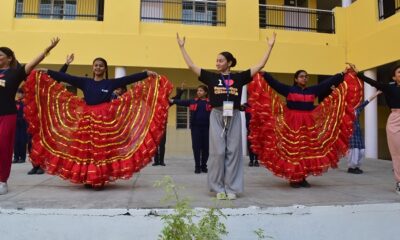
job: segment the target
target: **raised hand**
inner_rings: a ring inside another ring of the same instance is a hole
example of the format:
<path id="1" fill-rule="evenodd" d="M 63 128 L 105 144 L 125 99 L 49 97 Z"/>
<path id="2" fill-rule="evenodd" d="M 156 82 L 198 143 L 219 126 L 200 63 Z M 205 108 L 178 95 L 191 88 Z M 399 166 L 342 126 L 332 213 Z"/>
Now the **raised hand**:
<path id="1" fill-rule="evenodd" d="M 178 33 L 176 33 L 178 45 L 181 47 L 184 47 L 185 43 L 185 37 L 182 38 L 184 39 L 181 39 Z"/>
<path id="2" fill-rule="evenodd" d="M 49 54 L 50 51 L 59 43 L 60 39 L 59 37 L 56 37 L 51 39 L 51 44 L 45 49 L 45 53 L 46 55 Z"/>
<path id="3" fill-rule="evenodd" d="M 47 73 L 48 71 L 48 69 L 44 68 L 37 68 L 36 71 L 44 73 Z"/>
<path id="4" fill-rule="evenodd" d="M 156 72 L 147 70 L 147 76 L 150 77 L 157 77 L 158 75 Z"/>
<path id="5" fill-rule="evenodd" d="M 351 69 L 355 72 L 358 73 L 358 69 L 356 68 L 355 64 L 354 64 L 347 62 L 346 63 L 348 66 L 349 67 L 345 69 Z"/>
<path id="6" fill-rule="evenodd" d="M 73 53 L 69 55 L 67 55 L 66 59 L 66 63 L 67 65 L 71 64 L 74 60 L 74 53 Z"/>

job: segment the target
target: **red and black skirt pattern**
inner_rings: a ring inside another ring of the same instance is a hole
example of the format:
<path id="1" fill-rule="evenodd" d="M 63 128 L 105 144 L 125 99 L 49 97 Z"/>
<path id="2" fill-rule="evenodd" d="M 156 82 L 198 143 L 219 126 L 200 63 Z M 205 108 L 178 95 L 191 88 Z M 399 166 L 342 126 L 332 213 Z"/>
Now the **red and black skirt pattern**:
<path id="1" fill-rule="evenodd" d="M 46 74 L 33 71 L 24 85 L 26 106 L 24 112 L 29 125 L 28 131 L 32 134 L 32 149 L 30 154 L 31 160 L 35 165 L 40 165 L 48 174 L 57 175 L 74 183 L 90 184 L 96 187 L 117 179 L 127 179 L 144 167 L 150 162 L 165 130 L 169 105 L 168 97 L 172 90 L 172 85 L 166 77 L 151 78 L 134 84 L 130 90 L 119 98 L 107 103 L 91 106 L 87 105 L 82 98 L 78 97 L 67 91 L 65 87 L 52 79 Z"/>
<path id="2" fill-rule="evenodd" d="M 258 155 L 260 163 L 277 176 L 287 179 L 292 182 L 298 182 L 310 175 L 318 176 L 327 171 L 329 167 L 336 168 L 340 158 L 346 154 L 349 144 L 349 139 L 353 131 L 354 109 L 362 99 L 362 85 L 354 73 L 347 73 L 342 83 L 312 111 L 301 111 L 288 109 L 285 103 L 278 95 L 266 82 L 261 74 L 257 74 L 249 85 L 248 90 L 251 116 L 249 140 L 254 153 Z"/>

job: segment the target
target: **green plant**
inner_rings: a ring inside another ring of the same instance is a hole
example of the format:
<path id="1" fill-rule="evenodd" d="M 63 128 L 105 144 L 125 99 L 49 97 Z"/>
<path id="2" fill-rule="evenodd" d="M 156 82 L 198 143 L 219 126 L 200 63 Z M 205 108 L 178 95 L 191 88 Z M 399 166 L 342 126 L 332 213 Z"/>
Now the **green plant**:
<path id="1" fill-rule="evenodd" d="M 180 198 L 178 191 L 183 188 L 176 185 L 170 176 L 166 176 L 161 180 L 156 182 L 154 186 L 164 188 L 165 196 L 161 201 L 165 203 L 174 200 L 176 203 L 174 207 L 174 213 L 163 215 L 162 219 L 165 225 L 160 234 L 158 239 L 167 240 L 217 240 L 221 239 L 221 236 L 228 234 L 225 224 L 220 221 L 220 217 L 226 218 L 222 211 L 216 208 L 211 208 L 204 212 L 200 220 L 196 223 L 192 220 L 196 216 L 195 211 L 191 208 L 189 198 Z"/>

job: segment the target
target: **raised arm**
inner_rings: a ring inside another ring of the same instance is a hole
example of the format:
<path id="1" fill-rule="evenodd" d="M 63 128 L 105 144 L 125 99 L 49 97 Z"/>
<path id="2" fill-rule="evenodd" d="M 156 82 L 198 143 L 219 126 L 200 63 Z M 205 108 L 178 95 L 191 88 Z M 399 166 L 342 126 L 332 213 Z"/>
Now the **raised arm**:
<path id="1" fill-rule="evenodd" d="M 268 50 L 265 53 L 263 57 L 260 62 L 256 65 L 250 68 L 252 77 L 264 67 L 268 60 L 272 50 L 275 43 L 276 35 L 276 33 L 274 32 L 271 39 L 270 39 L 267 37 Z"/>
<path id="2" fill-rule="evenodd" d="M 177 38 L 177 42 L 181 51 L 183 57 L 186 63 L 190 70 L 191 70 L 198 76 L 200 76 L 201 70 L 201 68 L 195 65 L 186 51 L 185 46 L 184 48 L 185 42 L 185 37 L 183 37 L 183 39 L 180 38 L 178 33 L 176 34 Z"/>
<path id="3" fill-rule="evenodd" d="M 25 65 L 25 73 L 28 74 L 43 60 L 58 43 L 60 39 L 58 37 L 51 39 L 51 44 L 41 53 L 34 59 L 30 62 Z"/>

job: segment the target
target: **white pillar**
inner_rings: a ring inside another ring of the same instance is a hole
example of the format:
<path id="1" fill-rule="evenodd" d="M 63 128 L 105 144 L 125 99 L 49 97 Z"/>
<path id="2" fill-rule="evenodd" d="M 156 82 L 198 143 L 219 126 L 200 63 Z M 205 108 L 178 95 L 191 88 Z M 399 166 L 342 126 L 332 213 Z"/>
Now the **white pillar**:
<path id="1" fill-rule="evenodd" d="M 378 121 L 377 117 L 378 115 L 377 106 L 378 108 L 377 100 L 374 100 L 366 106 L 365 111 L 364 109 L 365 115 L 365 156 L 368 158 L 378 158 Z M 368 84 L 364 84 L 364 99 L 368 99 L 371 96 L 376 93 L 376 89 Z M 376 80 L 377 76 L 377 72 L 376 69 L 371 69 L 364 72 L 365 76 L 370 78 Z"/>
<path id="2" fill-rule="evenodd" d="M 115 78 L 123 77 L 126 76 L 126 72 L 125 67 L 115 67 Z"/>
<path id="3" fill-rule="evenodd" d="M 247 154 L 247 133 L 246 122 L 245 113 L 243 112 L 241 112 L 242 130 L 242 143 L 243 155 L 246 156 Z M 246 103 L 247 101 L 247 85 L 244 85 L 242 89 L 241 104 Z"/>
<path id="4" fill-rule="evenodd" d="M 352 0 L 342 0 L 342 7 L 344 8 L 350 6 L 352 4 Z"/>

